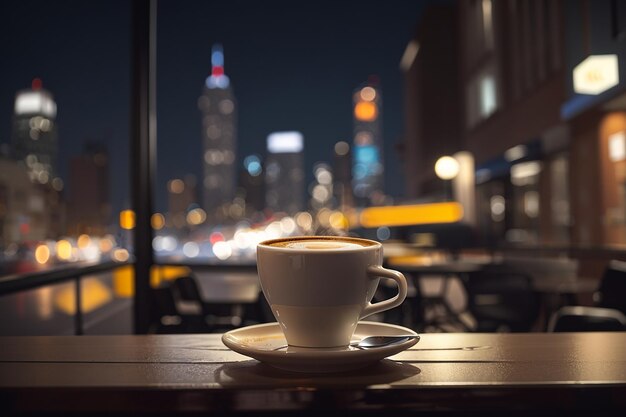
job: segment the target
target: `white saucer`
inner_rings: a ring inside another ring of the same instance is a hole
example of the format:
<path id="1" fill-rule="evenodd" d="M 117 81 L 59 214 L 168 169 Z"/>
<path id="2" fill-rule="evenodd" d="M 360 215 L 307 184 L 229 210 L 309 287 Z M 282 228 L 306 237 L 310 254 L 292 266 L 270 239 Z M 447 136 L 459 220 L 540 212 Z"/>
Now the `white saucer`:
<path id="1" fill-rule="evenodd" d="M 230 331 L 222 335 L 222 342 L 228 347 L 234 351 L 253 358 L 276 368 L 297 372 L 312 372 L 319 373 L 340 372 L 361 368 L 403 351 L 417 343 L 418 338 L 401 343 L 372 349 L 363 350 L 355 347 L 335 348 L 315 348 L 289 347 L 281 348 L 287 344 L 280 326 L 276 323 L 255 325 Z M 358 341 L 368 336 L 417 334 L 413 331 L 405 327 L 383 323 L 366 321 L 358 323 L 352 341 Z"/>

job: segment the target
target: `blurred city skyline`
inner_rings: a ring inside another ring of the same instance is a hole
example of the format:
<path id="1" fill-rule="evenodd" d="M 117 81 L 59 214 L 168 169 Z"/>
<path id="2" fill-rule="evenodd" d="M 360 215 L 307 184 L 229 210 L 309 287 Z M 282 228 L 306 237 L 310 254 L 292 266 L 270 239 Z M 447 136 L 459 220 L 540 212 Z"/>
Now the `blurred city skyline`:
<path id="1" fill-rule="evenodd" d="M 402 195 L 401 168 L 394 146 L 400 141 L 403 127 L 402 75 L 398 65 L 403 52 L 416 27 L 424 2 L 400 2 L 382 9 L 372 2 L 356 5 L 332 5 L 333 14 L 327 12 L 331 4 L 292 5 L 276 1 L 262 6 L 218 3 L 189 4 L 181 8 L 180 3 L 160 2 L 158 25 L 158 156 L 155 209 L 163 212 L 167 207 L 166 181 L 191 174 L 201 177 L 201 115 L 196 105 L 204 81 L 211 69 L 211 47 L 216 41 L 224 44 L 225 70 L 231 80 L 239 109 L 237 165 L 249 154 L 265 156 L 266 136 L 273 131 L 298 130 L 304 134 L 305 175 L 308 183 L 312 180 L 314 163 L 331 161 L 334 143 L 341 140 L 352 142 L 352 91 L 373 75 L 378 76 L 385 101 L 383 112 L 383 132 L 385 164 L 385 193 L 396 197 Z M 128 168 L 129 10 L 125 2 L 108 2 L 106 7 L 63 1 L 66 7 L 37 2 L 2 5 L 10 23 L 5 29 L 7 67 L 0 83 L 0 96 L 6 97 L 0 104 L 0 143 L 9 144 L 13 100 L 17 91 L 29 87 L 33 78 L 40 77 L 45 88 L 51 91 L 58 105 L 59 147 L 59 173 L 67 181 L 69 159 L 82 151 L 85 141 L 105 141 L 111 160 L 111 201 L 114 213 L 128 206 L 129 198 Z M 39 28 L 35 31 L 19 31 L 28 24 Z"/>

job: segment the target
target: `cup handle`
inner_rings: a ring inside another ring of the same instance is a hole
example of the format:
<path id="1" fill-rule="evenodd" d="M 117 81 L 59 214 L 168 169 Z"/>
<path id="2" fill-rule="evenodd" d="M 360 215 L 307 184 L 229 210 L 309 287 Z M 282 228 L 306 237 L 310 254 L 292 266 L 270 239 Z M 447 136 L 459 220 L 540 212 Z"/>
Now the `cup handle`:
<path id="1" fill-rule="evenodd" d="M 397 282 L 398 288 L 398 294 L 392 298 L 376 303 L 368 303 L 368 304 L 363 311 L 359 319 L 362 319 L 373 314 L 381 312 L 398 306 L 405 300 L 407 293 L 407 283 L 403 274 L 397 271 L 384 268 L 381 266 L 370 266 L 367 270 L 368 276 L 372 279 L 381 278 L 379 277 L 389 278 Z"/>

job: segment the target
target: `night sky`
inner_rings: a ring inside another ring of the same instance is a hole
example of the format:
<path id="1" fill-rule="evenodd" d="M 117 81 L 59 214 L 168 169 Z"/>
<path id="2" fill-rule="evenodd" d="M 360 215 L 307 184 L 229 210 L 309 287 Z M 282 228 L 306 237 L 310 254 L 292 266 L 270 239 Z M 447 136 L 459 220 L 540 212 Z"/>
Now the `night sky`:
<path id="1" fill-rule="evenodd" d="M 251 153 L 265 155 L 265 141 L 268 133 L 281 130 L 300 130 L 305 136 L 305 169 L 310 180 L 315 161 L 330 161 L 334 143 L 340 140 L 352 141 L 352 91 L 374 74 L 379 77 L 383 96 L 383 117 L 386 193 L 401 198 L 404 187 L 400 164 L 393 146 L 401 139 L 403 127 L 403 79 L 398 66 L 406 45 L 415 31 L 424 2 L 415 1 L 353 2 L 324 2 L 160 1 L 158 5 L 157 71 L 158 147 L 157 210 L 166 210 L 166 181 L 192 172 L 200 179 L 201 165 L 201 119 L 196 103 L 209 70 L 212 43 L 222 43 L 225 55 L 225 70 L 231 81 L 238 104 L 238 162 Z M 67 167 L 70 157 L 79 154 L 86 140 L 106 141 L 111 157 L 111 200 L 116 211 L 129 204 L 128 143 L 129 134 L 130 4 L 124 0 L 96 2 L 74 1 L 37 1 L 3 2 L 0 6 L 1 75 L 0 80 L 0 143 L 10 142 L 12 107 L 16 91 L 29 87 L 33 77 L 40 77 L 57 100 L 61 176 L 68 184 Z"/>

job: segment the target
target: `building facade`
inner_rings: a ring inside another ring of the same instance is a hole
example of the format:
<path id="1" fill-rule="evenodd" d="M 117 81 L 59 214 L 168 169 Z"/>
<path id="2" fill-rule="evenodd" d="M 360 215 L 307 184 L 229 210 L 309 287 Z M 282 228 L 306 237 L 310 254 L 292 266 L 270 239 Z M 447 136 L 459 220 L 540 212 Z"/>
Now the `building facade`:
<path id="1" fill-rule="evenodd" d="M 427 44 L 435 48 L 451 41 L 446 33 L 428 27 L 434 19 L 424 19 L 413 42 L 419 43 L 419 50 L 406 68 L 407 103 L 406 142 L 408 193 L 423 198 L 429 191 L 416 168 L 429 154 L 429 146 L 435 147 L 435 153 L 448 154 L 464 151 L 473 158 L 478 231 L 485 245 L 546 245 L 566 247 L 606 247 L 626 244 L 626 58 L 626 7 L 623 2 L 601 1 L 476 0 L 451 4 L 457 15 L 456 32 L 460 108 L 455 109 L 460 118 L 459 139 L 440 139 L 447 144 L 432 144 L 431 135 L 421 133 L 431 118 L 423 107 L 438 105 L 423 83 L 435 83 L 445 64 L 435 65 L 436 58 L 426 61 Z"/>
<path id="2" fill-rule="evenodd" d="M 193 209 L 198 207 L 197 203 L 196 182 L 195 176 L 188 175 L 183 178 L 178 178 L 170 180 L 167 184 L 168 198 L 167 224 L 177 229 L 181 229 L 187 225 L 187 214 Z"/>
<path id="3" fill-rule="evenodd" d="M 465 147 L 462 132 L 462 106 L 458 67 L 460 60 L 458 56 L 457 19 L 457 8 L 453 5 L 431 6 L 425 10 L 415 35 L 407 45 L 399 67 L 403 72 L 406 86 L 405 103 L 406 114 L 401 156 L 406 180 L 406 197 L 413 199 L 424 196 L 434 199 L 440 199 L 445 190 L 445 184 L 435 176 L 434 166 L 438 158 L 444 155 L 450 155 Z"/>
<path id="4" fill-rule="evenodd" d="M 112 211 L 110 203 L 109 164 L 109 156 L 105 145 L 101 143 L 88 143 L 82 153 L 70 159 L 70 174 L 68 202 L 68 233 L 76 236 L 80 234 L 103 235 L 107 233 L 112 220 Z"/>
<path id="5" fill-rule="evenodd" d="M 568 179 L 569 165 L 566 154 L 569 138 L 568 127 L 560 117 L 560 107 L 565 97 L 563 19 L 563 3 L 559 1 L 532 0 L 523 2 L 482 0 L 474 2 L 460 3 L 459 18 L 461 57 L 461 81 L 465 99 L 464 134 L 467 148 L 476 159 L 477 209 L 480 232 L 488 244 L 511 243 L 531 244 L 546 243 L 567 244 L 571 222 L 568 212 Z"/>
<path id="6" fill-rule="evenodd" d="M 571 211 L 573 222 L 571 238 L 573 244 L 584 246 L 616 246 L 622 249 L 626 242 L 626 4 L 622 1 L 606 1 L 590 2 L 576 0 L 565 2 L 564 15 L 566 42 L 565 70 L 566 78 L 566 99 L 561 108 L 561 115 L 570 128 L 569 162 L 571 167 L 570 179 Z"/>

